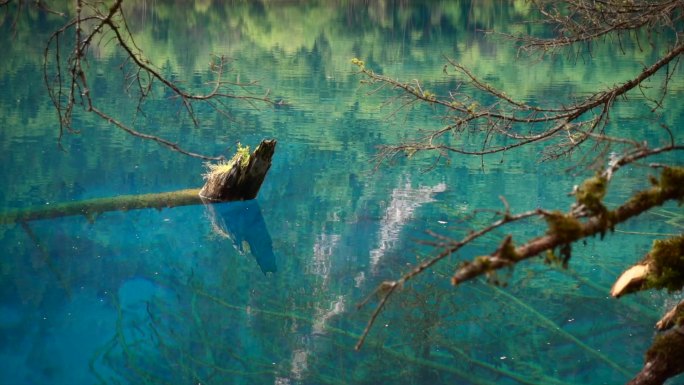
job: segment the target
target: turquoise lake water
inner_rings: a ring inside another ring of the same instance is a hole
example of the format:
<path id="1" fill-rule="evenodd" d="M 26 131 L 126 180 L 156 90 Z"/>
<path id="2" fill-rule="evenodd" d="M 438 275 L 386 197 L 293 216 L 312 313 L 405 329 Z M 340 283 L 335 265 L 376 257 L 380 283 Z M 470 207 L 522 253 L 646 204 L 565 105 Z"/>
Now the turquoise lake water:
<path id="1" fill-rule="evenodd" d="M 364 86 L 350 59 L 362 58 L 370 69 L 407 81 L 420 78 L 434 93 L 445 94 L 459 83 L 441 71 L 450 56 L 511 95 L 533 102 L 578 97 L 627 79 L 662 53 L 657 44 L 632 54 L 607 45 L 595 48 L 594 55 L 518 58 L 511 43 L 483 35 L 482 30 L 547 33 L 525 22 L 536 15 L 523 1 L 369 2 L 139 2 L 124 5 L 137 44 L 164 75 L 197 90 L 210 78 L 207 68 L 213 54 L 234 58 L 232 77 L 259 83 L 254 91 L 285 102 L 277 107 L 228 102 L 229 116 L 198 104 L 196 128 L 176 100 L 159 91 L 138 111 L 136 95 L 128 88 L 122 52 L 104 38 L 87 63 L 94 99 L 102 108 L 141 131 L 165 138 L 195 152 L 229 156 L 238 143 L 255 147 L 264 137 L 278 140 L 273 165 L 257 198 L 253 201 L 105 213 L 94 218 L 75 216 L 0 226 L 0 384 L 613 384 L 624 383 L 642 367 L 643 353 L 654 337 L 653 325 L 677 296 L 649 291 L 618 300 L 609 297 L 609 288 L 622 270 L 642 257 L 658 234 L 679 234 L 684 226 L 682 209 L 671 204 L 628 222 L 602 242 L 593 239 L 575 248 L 567 271 L 532 259 L 503 274 L 505 288 L 476 281 L 454 288 L 448 281 L 458 263 L 494 251 L 507 231 L 522 240 L 538 236 L 545 226 L 533 221 L 493 233 L 443 261 L 392 296 L 360 352 L 353 349 L 375 306 L 355 307 L 383 281 L 397 278 L 418 262 L 440 252 L 424 243 L 430 231 L 457 238 L 496 219 L 503 195 L 515 213 L 537 208 L 568 210 L 572 201 L 567 192 L 590 172 L 565 172 L 573 159 L 539 163 L 544 144 L 485 158 L 452 156 L 447 162 L 427 155 L 375 166 L 378 145 L 397 144 L 443 124 L 438 111 L 420 107 L 396 113 L 382 102 L 396 93 Z M 1 9 L 0 106 L 0 212 L 96 198 L 201 187 L 204 163 L 132 136 L 81 110 L 74 114 L 75 133 L 65 132 L 58 144 L 59 124 L 42 78 L 44 43 L 67 19 L 26 7 Z M 684 117 L 682 69 L 678 67 L 663 111 L 653 114 L 638 93 L 615 105 L 610 129 L 653 143 L 668 139 L 653 126 L 666 123 L 680 139 Z M 622 169 L 606 197 L 609 205 L 648 185 L 645 166 Z"/>

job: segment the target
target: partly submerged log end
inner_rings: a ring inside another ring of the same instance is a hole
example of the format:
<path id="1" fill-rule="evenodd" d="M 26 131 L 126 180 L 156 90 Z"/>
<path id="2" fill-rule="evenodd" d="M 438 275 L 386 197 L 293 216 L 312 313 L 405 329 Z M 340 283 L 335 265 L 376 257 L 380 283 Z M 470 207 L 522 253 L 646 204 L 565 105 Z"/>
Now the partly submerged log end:
<path id="1" fill-rule="evenodd" d="M 230 201 L 255 199 L 271 165 L 271 160 L 275 150 L 276 140 L 271 139 L 262 141 L 253 153 L 249 154 L 249 147 L 238 146 L 238 150 L 231 160 L 224 163 L 208 165 L 209 171 L 205 176 L 205 183 L 199 193 L 200 197 L 213 201 Z"/>

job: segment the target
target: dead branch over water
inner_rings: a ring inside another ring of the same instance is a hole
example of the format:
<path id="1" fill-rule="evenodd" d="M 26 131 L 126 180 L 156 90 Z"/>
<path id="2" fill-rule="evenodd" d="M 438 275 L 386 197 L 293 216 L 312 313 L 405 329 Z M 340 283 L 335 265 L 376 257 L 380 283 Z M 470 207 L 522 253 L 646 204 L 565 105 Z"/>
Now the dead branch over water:
<path id="1" fill-rule="evenodd" d="M 170 100 L 179 100 L 185 114 L 197 128 L 201 124 L 195 111 L 197 103 L 204 103 L 220 114 L 227 115 L 229 110 L 226 103 L 231 100 L 241 101 L 254 108 L 264 105 L 273 105 L 268 92 L 257 94 L 257 82 L 244 82 L 228 79 L 232 71 L 232 59 L 222 56 L 214 56 L 208 66 L 213 79 L 205 84 L 207 91 L 197 93 L 192 90 L 182 88 L 178 83 L 167 78 L 160 71 L 144 54 L 142 49 L 138 46 L 128 25 L 123 8 L 123 0 L 116 0 L 110 7 L 84 0 L 76 0 L 76 16 L 51 35 L 44 50 L 43 77 L 59 119 L 59 141 L 65 133 L 78 133 L 80 128 L 74 127 L 73 119 L 76 108 L 91 112 L 110 124 L 135 137 L 154 141 L 171 150 L 185 155 L 206 160 L 224 160 L 224 156 L 210 156 L 191 151 L 167 139 L 137 130 L 115 114 L 96 104 L 87 69 L 93 65 L 92 52 L 104 40 L 113 42 L 125 56 L 121 66 L 125 79 L 127 92 L 138 99 L 137 110 L 142 111 L 145 101 L 152 97 L 153 90 L 161 86 L 173 95 Z M 123 116 L 134 113 L 130 111 Z"/>

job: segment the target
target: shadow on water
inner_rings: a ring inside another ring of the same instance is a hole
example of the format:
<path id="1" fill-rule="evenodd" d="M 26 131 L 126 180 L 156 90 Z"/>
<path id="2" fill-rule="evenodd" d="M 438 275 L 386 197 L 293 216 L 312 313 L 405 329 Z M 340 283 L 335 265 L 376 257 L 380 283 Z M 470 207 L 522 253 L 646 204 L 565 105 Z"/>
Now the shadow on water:
<path id="1" fill-rule="evenodd" d="M 235 249 L 241 254 L 251 254 L 255 259 L 263 274 L 277 272 L 276 258 L 273 250 L 272 239 L 268 230 L 259 205 L 256 200 L 250 200 L 206 205 L 207 212 L 210 219 L 214 233 L 222 237 L 230 239 Z"/>

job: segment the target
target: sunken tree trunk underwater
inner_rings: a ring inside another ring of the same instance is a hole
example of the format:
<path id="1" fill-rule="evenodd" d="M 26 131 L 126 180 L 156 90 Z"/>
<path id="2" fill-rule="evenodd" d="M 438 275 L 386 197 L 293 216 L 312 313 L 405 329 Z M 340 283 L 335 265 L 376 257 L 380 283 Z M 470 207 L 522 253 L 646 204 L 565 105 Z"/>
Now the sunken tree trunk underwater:
<path id="1" fill-rule="evenodd" d="M 111 211 L 124 211 L 136 209 L 154 208 L 158 209 L 190 205 L 255 199 L 260 188 L 270 167 L 276 144 L 276 140 L 263 140 L 253 153 L 249 154 L 249 148 L 240 146 L 232 159 L 224 163 L 208 165 L 209 172 L 204 175 L 206 182 L 202 189 L 189 189 L 170 192 L 120 196 L 94 199 L 21 209 L 0 213 L 0 224 L 23 223 L 29 221 L 79 215 L 85 216 L 89 221 L 93 221 L 100 214 Z"/>

